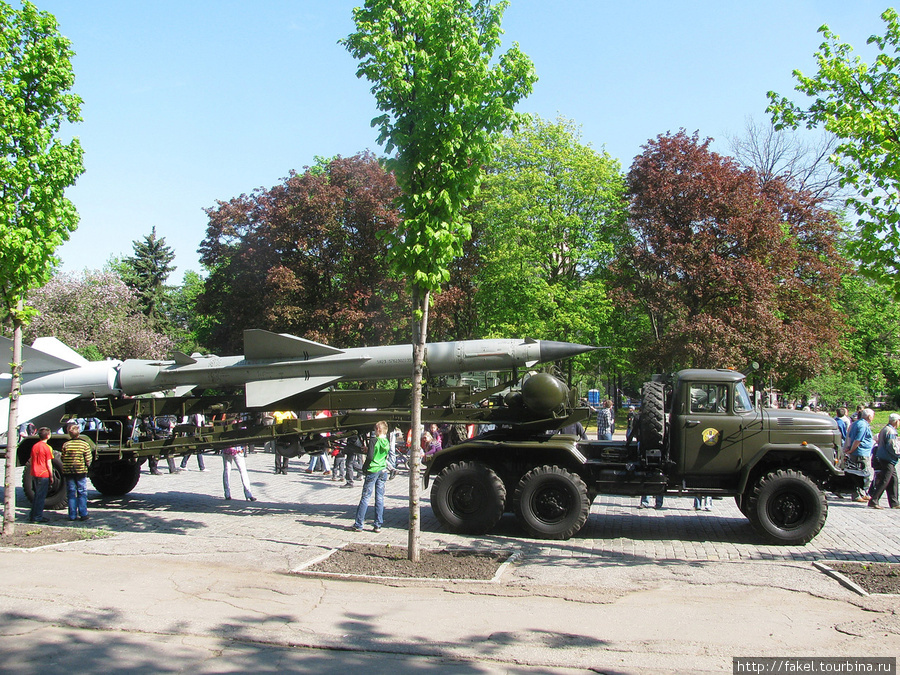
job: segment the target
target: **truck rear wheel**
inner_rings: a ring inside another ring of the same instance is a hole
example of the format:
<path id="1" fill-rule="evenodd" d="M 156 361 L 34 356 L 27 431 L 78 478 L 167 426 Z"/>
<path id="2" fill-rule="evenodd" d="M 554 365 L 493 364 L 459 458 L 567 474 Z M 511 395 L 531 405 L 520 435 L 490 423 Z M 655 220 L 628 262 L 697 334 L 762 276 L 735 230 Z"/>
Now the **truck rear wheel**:
<path id="1" fill-rule="evenodd" d="M 537 538 L 554 539 L 569 539 L 583 527 L 589 515 L 591 501 L 585 484 L 581 477 L 557 466 L 542 466 L 529 471 L 520 481 L 515 491 L 514 503 L 517 517 L 530 535 Z"/>
<path id="2" fill-rule="evenodd" d="M 115 497 L 127 494 L 137 485 L 140 477 L 140 464 L 132 460 L 122 459 L 110 461 L 95 461 L 90 468 L 89 477 L 94 488 L 103 495 L 109 497 Z"/>
<path id="3" fill-rule="evenodd" d="M 777 470 L 762 477 L 754 488 L 746 506 L 746 514 L 755 530 L 770 543 L 782 545 L 795 545 L 806 544 L 816 536 L 824 525 L 827 515 L 827 502 L 825 496 L 808 476 L 796 470 Z"/>
<path id="4" fill-rule="evenodd" d="M 666 418 L 665 407 L 665 391 L 663 382 L 647 382 L 643 385 L 640 418 L 640 442 L 642 450 L 658 450 L 663 448 Z"/>
<path id="5" fill-rule="evenodd" d="M 491 530 L 503 515 L 506 498 L 506 490 L 503 482 L 491 468 L 481 462 L 459 462 L 450 465 L 441 471 L 435 479 L 431 491 L 431 506 L 439 521 L 448 529 L 455 533 L 472 534 L 484 534 Z"/>
<path id="6" fill-rule="evenodd" d="M 62 465 L 61 461 L 58 457 L 54 457 L 52 461 L 53 467 L 53 479 L 46 498 L 44 508 L 48 510 L 55 510 L 67 506 L 67 496 L 65 483 L 62 477 Z M 29 460 L 26 465 L 23 472 L 22 481 L 23 491 L 31 504 L 34 500 L 34 490 L 33 479 L 31 473 L 31 461 Z"/>

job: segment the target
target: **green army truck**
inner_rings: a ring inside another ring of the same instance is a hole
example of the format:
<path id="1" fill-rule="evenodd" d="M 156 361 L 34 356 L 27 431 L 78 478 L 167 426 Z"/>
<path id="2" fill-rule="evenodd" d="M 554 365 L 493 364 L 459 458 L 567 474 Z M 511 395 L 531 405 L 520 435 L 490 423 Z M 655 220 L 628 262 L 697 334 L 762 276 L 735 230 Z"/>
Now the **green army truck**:
<path id="1" fill-rule="evenodd" d="M 508 424 L 440 451 L 427 465 L 425 483 L 432 481 L 431 505 L 442 525 L 456 533 L 483 534 L 493 529 L 505 512 L 513 512 L 529 535 L 539 538 L 566 539 L 576 534 L 586 523 L 592 502 L 598 494 L 732 497 L 757 533 L 772 544 L 806 544 L 819 533 L 827 517 L 826 491 L 849 491 L 860 481 L 837 468 L 842 441 L 835 421 L 824 415 L 793 410 L 762 409 L 753 404 L 741 372 L 691 369 L 646 383 L 635 438 L 624 441 L 584 441 L 549 424 Z M 533 378 L 523 386 L 524 406 L 530 408 L 528 383 L 534 381 L 530 396 L 542 409 L 558 406 L 555 415 L 569 424 L 574 417 L 566 408 L 572 397 L 562 383 L 547 375 Z"/>

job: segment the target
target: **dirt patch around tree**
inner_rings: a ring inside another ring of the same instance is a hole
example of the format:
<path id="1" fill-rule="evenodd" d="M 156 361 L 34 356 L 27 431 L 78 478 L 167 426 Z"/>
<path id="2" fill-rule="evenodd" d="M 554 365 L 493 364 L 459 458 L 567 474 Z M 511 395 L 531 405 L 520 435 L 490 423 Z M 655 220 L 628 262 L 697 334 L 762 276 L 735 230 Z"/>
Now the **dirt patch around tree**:
<path id="1" fill-rule="evenodd" d="M 67 527 L 46 526 L 27 523 L 16 523 L 13 535 L 0 535 L 0 547 L 17 548 L 32 548 L 75 541 L 89 540 L 113 536 L 110 532 L 85 528 L 79 524 L 73 524 Z"/>
<path id="2" fill-rule="evenodd" d="M 382 578 L 473 580 L 490 580 L 494 578 L 503 563 L 511 557 L 511 552 L 463 550 L 449 549 L 433 551 L 421 550 L 418 564 L 408 560 L 407 548 L 382 545 L 352 543 L 332 551 L 327 557 L 297 571 L 302 573 L 313 574 L 320 573 Z"/>
<path id="3" fill-rule="evenodd" d="M 900 564 L 874 562 L 876 563 L 837 562 L 829 561 L 827 565 L 853 582 L 870 594 L 900 594 Z"/>

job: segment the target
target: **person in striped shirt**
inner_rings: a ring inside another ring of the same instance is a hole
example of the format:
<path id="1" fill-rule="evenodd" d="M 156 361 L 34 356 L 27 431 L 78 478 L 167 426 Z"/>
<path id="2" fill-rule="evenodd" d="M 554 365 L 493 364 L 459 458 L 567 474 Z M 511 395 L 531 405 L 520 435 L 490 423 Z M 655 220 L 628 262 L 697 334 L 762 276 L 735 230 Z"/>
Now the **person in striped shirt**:
<path id="1" fill-rule="evenodd" d="M 62 473 L 66 483 L 68 503 L 68 518 L 71 522 L 77 519 L 84 521 L 89 520 L 87 509 L 87 475 L 93 456 L 92 445 L 84 439 L 80 438 L 80 426 L 76 423 L 70 423 L 67 430 L 70 438 L 62 445 L 60 456 L 63 466 Z"/>

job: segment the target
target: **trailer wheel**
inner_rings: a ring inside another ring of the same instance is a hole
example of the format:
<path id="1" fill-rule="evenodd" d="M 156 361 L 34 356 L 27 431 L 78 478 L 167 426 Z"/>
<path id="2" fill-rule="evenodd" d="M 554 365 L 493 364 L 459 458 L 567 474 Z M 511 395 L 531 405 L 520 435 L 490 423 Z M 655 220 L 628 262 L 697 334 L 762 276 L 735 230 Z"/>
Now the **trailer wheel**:
<path id="1" fill-rule="evenodd" d="M 506 490 L 503 482 L 491 468 L 481 462 L 458 462 L 450 465 L 441 471 L 435 479 L 431 491 L 431 506 L 439 521 L 448 529 L 455 533 L 472 534 L 484 534 L 491 530 L 503 515 L 506 498 Z"/>
<path id="2" fill-rule="evenodd" d="M 45 500 L 45 510 L 56 510 L 67 506 L 67 496 L 65 483 L 62 477 L 62 465 L 61 461 L 58 457 L 54 457 L 52 461 L 53 469 L 53 480 Z M 29 502 L 33 504 L 34 498 L 34 491 L 33 478 L 31 474 L 31 460 L 29 460 L 26 465 L 23 472 L 22 481 L 23 490 Z"/>
<path id="3" fill-rule="evenodd" d="M 521 479 L 515 491 L 514 503 L 516 515 L 530 535 L 537 538 L 554 539 L 568 539 L 578 532 L 585 524 L 589 515 L 591 502 L 586 485 L 580 476 L 555 466 L 542 466 L 531 470 Z"/>
<path id="4" fill-rule="evenodd" d="M 642 450 L 653 450 L 662 449 L 664 443 L 666 428 L 665 397 L 664 384 L 660 382 L 646 382 L 643 386 L 640 416 L 640 442 Z"/>
<path id="5" fill-rule="evenodd" d="M 806 544 L 818 534 L 824 525 L 827 515 L 827 502 L 825 496 L 808 476 L 796 470 L 777 470 L 766 475 L 757 482 L 745 507 L 747 515 L 754 529 L 769 543 L 784 545 L 795 545 Z"/>
<path id="6" fill-rule="evenodd" d="M 94 488 L 103 495 L 109 497 L 115 497 L 127 494 L 137 485 L 140 477 L 140 463 L 129 459 L 108 461 L 96 461 L 91 465 L 89 477 Z"/>

